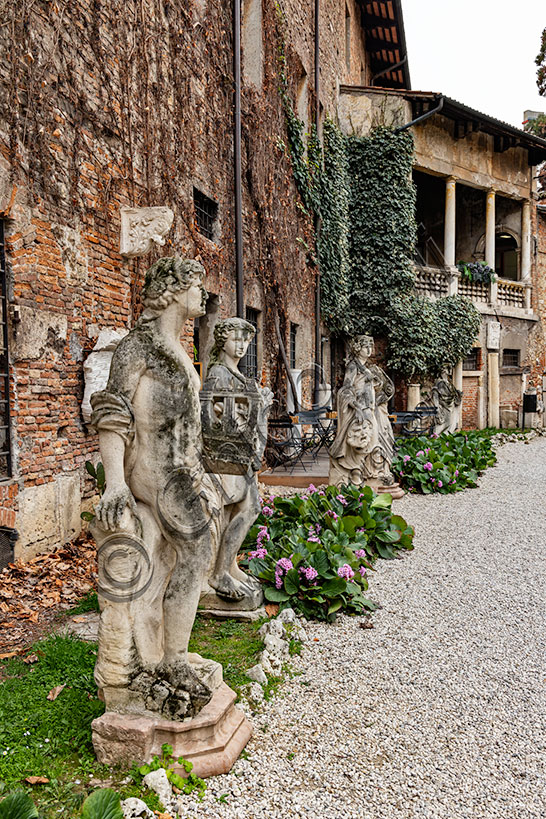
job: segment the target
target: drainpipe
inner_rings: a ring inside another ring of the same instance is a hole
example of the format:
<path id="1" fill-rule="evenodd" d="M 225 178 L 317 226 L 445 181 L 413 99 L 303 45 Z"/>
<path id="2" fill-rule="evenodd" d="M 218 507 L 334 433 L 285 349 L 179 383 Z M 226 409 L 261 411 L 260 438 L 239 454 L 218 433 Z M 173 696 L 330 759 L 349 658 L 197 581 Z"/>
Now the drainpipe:
<path id="1" fill-rule="evenodd" d="M 434 108 L 421 115 L 415 119 L 394 130 L 396 134 L 403 132 L 411 127 L 424 121 L 433 115 L 440 112 L 442 110 L 444 103 L 444 97 L 442 96 L 437 106 Z"/>
<path id="2" fill-rule="evenodd" d="M 314 220 L 315 237 L 317 252 L 317 268 L 315 298 L 315 340 L 314 405 L 318 408 L 320 391 L 320 365 L 321 343 L 321 292 L 320 269 L 318 262 L 318 245 L 320 229 L 320 217 L 315 213 Z M 320 115 L 320 54 L 319 50 L 320 44 L 320 0 L 315 0 L 315 7 L 314 32 L 315 36 L 314 51 L 314 80 L 315 102 L 315 125 L 317 140 L 319 135 Z"/>
<path id="3" fill-rule="evenodd" d="M 241 0 L 233 0 L 233 35 L 234 43 L 233 60 L 234 82 L 234 183 L 235 205 L 235 262 L 236 284 L 236 313 L 238 317 L 244 318 L 243 256 L 242 216 L 241 151 Z"/>
<path id="4" fill-rule="evenodd" d="M 392 71 L 394 71 L 406 64 L 408 59 L 406 55 L 402 60 L 395 64 L 386 68 L 379 72 L 373 75 L 370 81 L 370 86 L 374 87 L 375 80 L 379 78 Z"/>

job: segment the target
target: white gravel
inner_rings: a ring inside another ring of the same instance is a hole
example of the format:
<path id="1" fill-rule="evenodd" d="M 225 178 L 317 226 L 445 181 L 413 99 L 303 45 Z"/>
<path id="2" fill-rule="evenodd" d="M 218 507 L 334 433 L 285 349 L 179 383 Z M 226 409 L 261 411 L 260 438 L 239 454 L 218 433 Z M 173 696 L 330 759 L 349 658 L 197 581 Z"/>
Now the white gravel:
<path id="1" fill-rule="evenodd" d="M 253 718 L 256 733 L 247 747 L 249 758 L 239 760 L 230 774 L 208 780 L 207 796 L 199 806 L 188 797 L 187 817 L 306 817 L 392 819 L 431 817 L 442 819 L 543 819 L 546 815 L 546 659 L 546 584 L 545 557 L 546 439 L 510 444 L 498 450 L 499 465 L 483 475 L 480 488 L 448 496 L 406 496 L 396 507 L 416 529 L 415 550 L 400 561 L 381 561 L 370 585 L 370 596 L 382 603 L 372 630 L 359 629 L 360 618 L 341 617 L 335 625 L 308 625 L 309 640 L 281 694 Z"/>

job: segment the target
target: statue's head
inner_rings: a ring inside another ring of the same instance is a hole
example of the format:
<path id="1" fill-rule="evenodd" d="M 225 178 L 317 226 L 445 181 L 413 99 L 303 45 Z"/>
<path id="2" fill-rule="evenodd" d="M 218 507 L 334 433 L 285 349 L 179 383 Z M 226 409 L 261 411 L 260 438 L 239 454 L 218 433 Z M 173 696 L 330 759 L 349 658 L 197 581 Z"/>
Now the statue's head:
<path id="1" fill-rule="evenodd" d="M 347 344 L 348 354 L 348 359 L 357 358 L 368 358 L 374 353 L 374 340 L 372 336 L 366 335 L 359 335 L 349 340 Z"/>
<path id="2" fill-rule="evenodd" d="M 256 332 L 255 327 L 249 322 L 244 319 L 237 317 L 233 317 L 218 322 L 215 326 L 214 331 L 214 335 L 215 343 L 210 354 L 209 367 L 221 361 L 225 352 L 229 357 L 238 361 L 244 356 L 251 340 L 254 336 Z"/>
<path id="3" fill-rule="evenodd" d="M 142 299 L 145 309 L 142 316 L 143 321 L 151 320 L 161 314 L 181 292 L 195 290 L 192 301 L 196 304 L 188 305 L 193 316 L 204 315 L 206 300 L 208 295 L 204 287 L 205 270 L 201 263 L 192 259 L 184 259 L 176 257 L 164 257 L 155 262 L 147 271 L 142 292 Z"/>

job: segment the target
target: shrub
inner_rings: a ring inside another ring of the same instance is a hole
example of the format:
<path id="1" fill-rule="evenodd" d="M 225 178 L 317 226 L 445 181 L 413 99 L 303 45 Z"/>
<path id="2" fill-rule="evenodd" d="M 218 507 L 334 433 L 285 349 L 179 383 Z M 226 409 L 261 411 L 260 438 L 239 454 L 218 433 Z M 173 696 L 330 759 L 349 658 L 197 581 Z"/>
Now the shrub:
<path id="1" fill-rule="evenodd" d="M 444 433 L 438 437 L 429 437 L 407 438 L 399 441 L 392 465 L 392 471 L 406 490 L 427 493 L 438 492 L 444 494 L 460 491 L 468 487 L 476 487 L 478 475 L 497 461 L 489 433 L 476 430 L 451 434 Z"/>
<path id="2" fill-rule="evenodd" d="M 390 494 L 376 495 L 370 487 L 360 489 L 354 486 L 332 487 L 317 490 L 311 485 L 306 493 L 289 499 L 277 498 L 264 505 L 261 513 L 242 547 L 248 552 L 243 562 L 265 585 L 266 600 L 280 603 L 281 608 L 290 606 L 299 611 L 307 618 L 332 621 L 339 610 L 354 614 L 377 608 L 364 594 L 368 587 L 367 572 L 377 558 L 393 559 L 399 549 L 411 549 L 414 532 L 402 517 L 392 514 Z"/>

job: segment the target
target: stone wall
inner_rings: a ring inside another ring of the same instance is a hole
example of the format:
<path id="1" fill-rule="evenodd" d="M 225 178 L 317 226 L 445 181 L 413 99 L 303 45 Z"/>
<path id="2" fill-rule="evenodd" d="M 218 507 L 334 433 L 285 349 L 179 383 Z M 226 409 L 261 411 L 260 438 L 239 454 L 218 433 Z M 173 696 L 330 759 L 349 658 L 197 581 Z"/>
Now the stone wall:
<path id="1" fill-rule="evenodd" d="M 83 467 L 87 459 L 97 460 L 97 439 L 82 422 L 83 364 L 102 328 L 130 328 L 139 312 L 138 295 L 144 271 L 158 256 L 173 253 L 200 257 L 208 272 L 207 288 L 220 298 L 219 317 L 235 312 L 234 256 L 231 5 L 214 0 L 139 3 L 135 0 L 77 0 L 67 4 L 24 0 L 7 6 L 0 36 L 0 212 L 6 226 L 10 328 L 12 435 L 15 477 L 0 485 L 0 524 L 17 527 L 20 535 L 15 554 L 26 557 L 73 537 L 80 529 L 80 504 L 95 491 Z M 313 0 L 281 0 L 282 20 L 273 0 L 245 0 L 243 11 L 242 151 L 246 305 L 259 311 L 261 380 L 271 385 L 282 401 L 287 381 L 279 356 L 273 321 L 277 315 L 287 343 L 290 321 L 298 325 L 297 367 L 305 368 L 313 361 L 315 269 L 309 262 L 307 247 L 312 248 L 312 224 L 300 207 L 287 150 L 284 115 L 278 92 L 278 45 L 284 39 L 293 103 L 313 121 Z M 322 112 L 334 114 L 339 81 L 359 82 L 367 67 L 356 2 L 347 0 L 352 17 L 350 71 L 345 64 L 345 2 L 330 0 L 321 4 Z M 120 207 L 168 205 L 176 215 L 164 249 L 127 261 L 119 253 Z M 219 204 L 213 240 L 206 239 L 194 224 L 193 187 Z M 191 351 L 193 337 L 189 327 L 186 342 Z M 303 396 L 310 400 L 310 380 Z"/>

